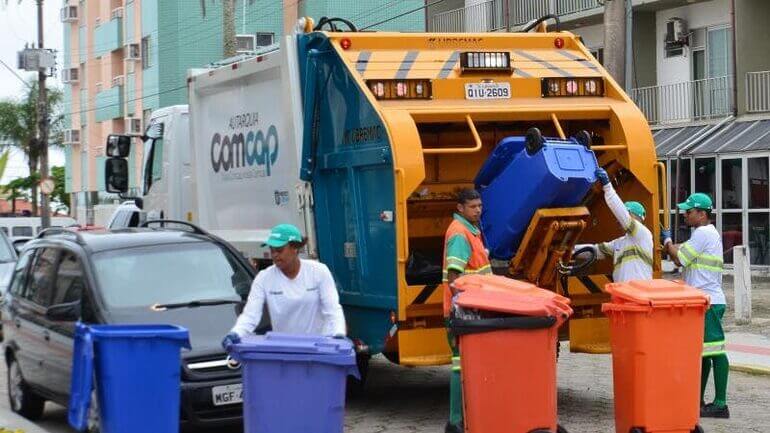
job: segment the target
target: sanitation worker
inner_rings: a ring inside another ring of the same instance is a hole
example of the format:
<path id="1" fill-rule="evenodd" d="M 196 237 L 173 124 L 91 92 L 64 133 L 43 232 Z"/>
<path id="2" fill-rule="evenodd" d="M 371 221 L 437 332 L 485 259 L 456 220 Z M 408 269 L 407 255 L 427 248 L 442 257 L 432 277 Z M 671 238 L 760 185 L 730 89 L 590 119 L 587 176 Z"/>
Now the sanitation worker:
<path id="1" fill-rule="evenodd" d="M 614 263 L 613 278 L 614 282 L 623 282 L 631 280 L 652 280 L 653 252 L 653 237 L 651 231 L 643 224 L 646 214 L 645 208 L 641 203 L 634 201 L 622 202 L 612 185 L 605 169 L 600 168 L 595 171 L 596 178 L 602 185 L 605 201 L 625 233 L 623 236 L 608 242 L 591 245 L 596 253 L 597 259 L 612 258 Z M 590 245 L 576 245 L 575 250 L 580 249 Z"/>
<path id="2" fill-rule="evenodd" d="M 685 202 L 678 204 L 678 208 L 685 211 L 685 223 L 695 229 L 689 240 L 677 246 L 672 242 L 670 230 L 665 230 L 660 234 L 664 249 L 676 264 L 683 267 L 683 279 L 689 285 L 704 291 L 710 296 L 711 305 L 705 316 L 705 326 L 701 382 L 701 417 L 729 418 L 729 411 L 726 400 L 729 366 L 725 345 L 725 338 L 721 322 L 725 311 L 726 300 L 722 287 L 723 257 L 723 244 L 719 233 L 711 222 L 712 200 L 706 193 L 693 193 Z M 705 391 L 712 366 L 714 371 L 715 397 L 713 403 L 705 404 Z"/>
<path id="3" fill-rule="evenodd" d="M 444 289 L 444 314 L 448 324 L 448 320 L 452 307 L 452 299 L 456 294 L 451 284 L 462 274 L 488 274 L 492 273 L 487 251 L 483 242 L 479 225 L 482 211 L 482 202 L 480 194 L 475 189 L 464 189 L 458 193 L 456 206 L 457 210 L 446 232 L 444 247 L 443 281 Z M 447 329 L 449 342 L 452 352 L 452 370 L 450 378 L 450 417 L 445 429 L 446 433 L 463 432 L 463 408 L 459 349 L 456 340 L 448 325 Z"/>
<path id="4" fill-rule="evenodd" d="M 346 331 L 346 324 L 335 283 L 327 266 L 319 262 L 299 258 L 299 251 L 304 247 L 305 242 L 298 228 L 290 224 L 279 224 L 272 228 L 269 238 L 264 245 L 269 246 L 273 264 L 259 273 L 253 281 L 246 305 L 232 329 L 223 339 L 222 346 L 226 349 L 232 344 L 238 344 L 242 337 L 251 334 L 260 322 L 266 303 L 273 331 L 285 333 L 322 335 L 344 338 Z"/>

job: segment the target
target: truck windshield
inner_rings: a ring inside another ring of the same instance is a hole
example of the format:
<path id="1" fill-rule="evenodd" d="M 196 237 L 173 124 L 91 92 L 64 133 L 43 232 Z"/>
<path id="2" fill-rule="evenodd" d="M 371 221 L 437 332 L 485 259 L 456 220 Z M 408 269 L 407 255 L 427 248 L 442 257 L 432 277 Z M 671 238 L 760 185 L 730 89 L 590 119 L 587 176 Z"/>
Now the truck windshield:
<path id="1" fill-rule="evenodd" d="M 242 295 L 247 295 L 251 284 L 251 276 L 229 251 L 215 244 L 203 242 L 171 244 L 106 251 L 94 254 L 93 259 L 96 275 L 107 309 L 141 307 L 147 307 L 157 304 L 167 304 L 185 302 L 202 299 L 225 299 L 240 300 Z"/>

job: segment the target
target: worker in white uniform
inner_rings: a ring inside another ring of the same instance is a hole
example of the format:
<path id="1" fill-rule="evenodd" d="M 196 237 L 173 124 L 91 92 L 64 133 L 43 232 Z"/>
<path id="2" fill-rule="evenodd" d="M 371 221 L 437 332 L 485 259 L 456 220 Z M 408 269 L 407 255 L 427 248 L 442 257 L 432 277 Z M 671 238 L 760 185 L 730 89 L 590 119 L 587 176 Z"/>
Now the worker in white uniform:
<path id="1" fill-rule="evenodd" d="M 223 338 L 222 345 L 226 350 L 231 344 L 238 344 L 243 337 L 252 333 L 261 320 L 265 302 L 269 313 L 273 332 L 320 335 L 344 338 L 346 333 L 345 319 L 333 277 L 326 265 L 316 261 L 300 259 L 299 254 L 305 243 L 298 228 L 289 224 L 281 224 L 272 228 L 269 238 L 265 244 L 270 248 L 273 265 L 260 272 L 253 281 L 246 305 L 231 331 Z"/>
<path id="2" fill-rule="evenodd" d="M 594 248 L 597 259 L 612 258 L 614 263 L 613 278 L 614 282 L 623 282 L 631 280 L 652 280 L 653 254 L 653 237 L 651 231 L 643 224 L 646 214 L 645 209 L 641 203 L 634 201 L 623 202 L 614 189 L 607 173 L 604 169 L 598 168 L 595 174 L 596 178 L 602 185 L 607 205 L 625 232 L 623 236 L 608 242 L 591 245 L 576 245 L 575 250 L 589 246 Z"/>

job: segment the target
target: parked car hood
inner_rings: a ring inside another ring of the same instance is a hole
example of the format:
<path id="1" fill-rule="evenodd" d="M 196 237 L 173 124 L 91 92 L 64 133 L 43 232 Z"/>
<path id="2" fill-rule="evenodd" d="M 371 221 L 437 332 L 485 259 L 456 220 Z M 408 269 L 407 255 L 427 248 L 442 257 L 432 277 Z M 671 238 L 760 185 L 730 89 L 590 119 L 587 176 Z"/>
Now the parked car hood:
<path id="1" fill-rule="evenodd" d="M 152 311 L 148 307 L 140 308 L 127 308 L 114 310 L 109 313 L 108 323 L 123 324 L 168 324 L 180 326 L 188 329 L 190 335 L 191 351 L 186 350 L 181 353 L 184 358 L 223 353 L 221 346 L 221 341 L 234 325 L 240 310 L 239 306 L 235 304 L 226 304 L 191 308 L 181 308 L 162 311 Z"/>

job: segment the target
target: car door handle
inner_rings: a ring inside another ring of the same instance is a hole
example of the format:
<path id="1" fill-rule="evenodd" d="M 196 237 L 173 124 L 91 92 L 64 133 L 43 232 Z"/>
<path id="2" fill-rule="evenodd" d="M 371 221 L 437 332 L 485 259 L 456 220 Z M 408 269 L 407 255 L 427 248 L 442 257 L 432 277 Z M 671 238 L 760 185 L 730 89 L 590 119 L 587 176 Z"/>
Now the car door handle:
<path id="1" fill-rule="evenodd" d="M 50 341 L 50 335 L 49 331 L 43 331 L 43 337 L 45 341 Z"/>

